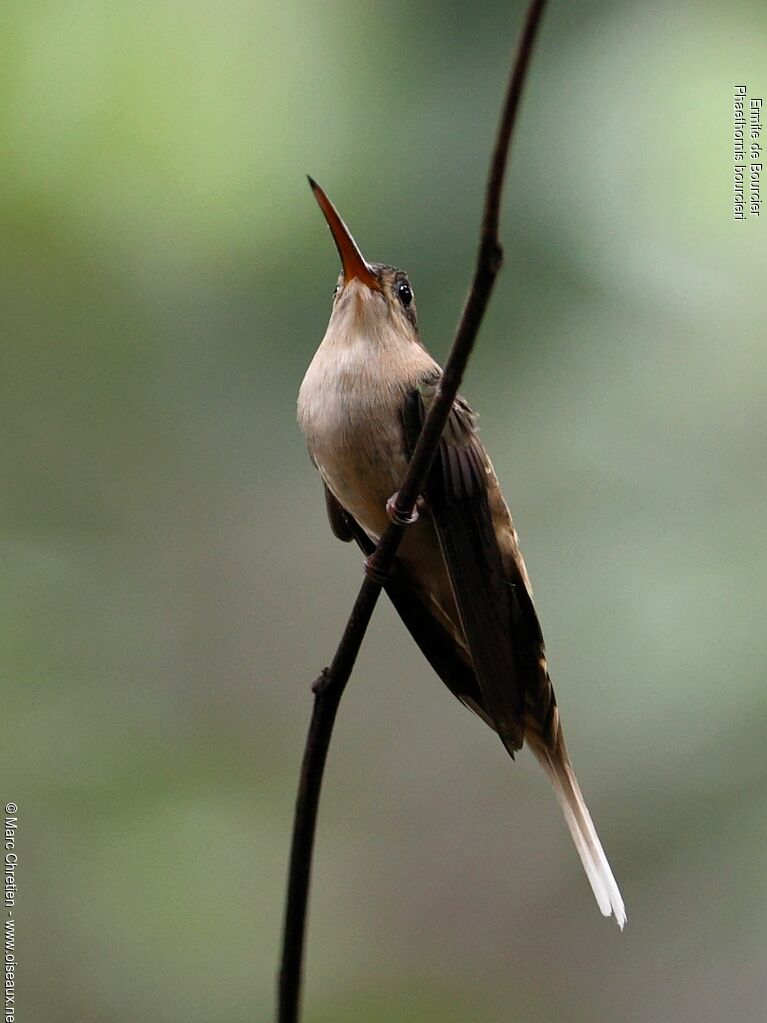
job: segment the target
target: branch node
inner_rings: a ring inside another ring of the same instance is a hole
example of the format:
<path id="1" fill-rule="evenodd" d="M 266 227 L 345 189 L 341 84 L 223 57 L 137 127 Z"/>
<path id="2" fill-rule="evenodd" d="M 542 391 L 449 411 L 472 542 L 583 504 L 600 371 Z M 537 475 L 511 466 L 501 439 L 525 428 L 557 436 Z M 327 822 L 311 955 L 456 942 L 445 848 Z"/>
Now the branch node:
<path id="1" fill-rule="evenodd" d="M 312 684 L 311 688 L 313 693 L 316 695 L 321 695 L 327 688 L 331 681 L 330 671 L 328 667 L 324 667 L 317 679 Z"/>
<path id="2" fill-rule="evenodd" d="M 504 262 L 504 253 L 503 246 L 495 240 L 487 246 L 486 259 L 488 267 L 494 276 L 498 274 Z"/>

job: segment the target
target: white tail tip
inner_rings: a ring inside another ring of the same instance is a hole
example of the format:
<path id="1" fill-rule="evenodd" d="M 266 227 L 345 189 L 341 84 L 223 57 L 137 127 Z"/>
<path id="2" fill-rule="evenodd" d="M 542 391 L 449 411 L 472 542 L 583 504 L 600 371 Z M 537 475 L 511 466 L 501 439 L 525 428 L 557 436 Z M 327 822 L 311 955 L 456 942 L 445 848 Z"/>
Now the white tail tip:
<path id="1" fill-rule="evenodd" d="M 535 752 L 553 786 L 577 850 L 601 912 L 606 917 L 613 915 L 622 931 L 627 919 L 624 902 L 602 847 L 576 778 L 565 752 L 561 748 L 553 754 L 546 750 L 535 748 Z"/>

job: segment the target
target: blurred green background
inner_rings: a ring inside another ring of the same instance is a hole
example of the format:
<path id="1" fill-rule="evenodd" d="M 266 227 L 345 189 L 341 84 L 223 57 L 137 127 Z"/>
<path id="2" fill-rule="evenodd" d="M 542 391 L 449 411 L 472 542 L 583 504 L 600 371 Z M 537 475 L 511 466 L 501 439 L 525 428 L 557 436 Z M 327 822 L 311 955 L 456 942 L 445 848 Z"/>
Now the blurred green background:
<path id="1" fill-rule="evenodd" d="M 71 1 L 5 5 L 0 76 L 3 334 L 2 552 L 3 796 L 18 803 L 17 1018 L 42 1021 L 265 1021 L 270 1019 L 293 798 L 310 703 L 309 684 L 331 655 L 360 579 L 360 556 L 329 536 L 319 484 L 295 423 L 295 393 L 327 322 L 338 258 L 303 175 L 310 171 L 327 188 L 369 258 L 403 265 L 413 277 L 425 343 L 444 359 L 473 261 L 487 159 L 521 9 L 519 4 L 174 2 Z M 387 605 L 379 608 L 340 714 L 321 808 L 305 996 L 305 1023 L 762 1020 L 764 1014 L 767 820 L 764 675 L 766 659 L 767 224 L 731 221 L 732 85 L 767 94 L 767 11 L 754 3 L 553 4 L 545 20 L 516 137 L 503 223 L 508 259 L 465 384 L 522 534 L 574 763 L 629 908 L 625 934 L 600 917 L 551 792 L 530 755 L 511 763 L 496 738 L 444 691 Z"/>

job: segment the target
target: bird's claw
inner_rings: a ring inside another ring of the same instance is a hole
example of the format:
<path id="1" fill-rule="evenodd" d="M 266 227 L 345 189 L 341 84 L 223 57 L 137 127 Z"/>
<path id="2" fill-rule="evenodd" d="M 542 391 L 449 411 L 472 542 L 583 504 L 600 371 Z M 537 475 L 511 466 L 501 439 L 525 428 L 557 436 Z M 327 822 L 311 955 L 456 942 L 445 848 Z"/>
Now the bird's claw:
<path id="1" fill-rule="evenodd" d="M 424 504 L 422 496 L 418 498 L 415 506 L 409 515 L 403 515 L 397 507 L 398 492 L 396 492 L 386 501 L 386 510 L 387 514 L 392 521 L 402 526 L 413 524 L 418 520 L 420 511 Z"/>
<path id="2" fill-rule="evenodd" d="M 377 564 L 375 552 L 364 559 L 364 570 L 367 577 L 372 581 L 382 586 L 386 581 L 389 575 L 389 571 L 380 569 Z"/>

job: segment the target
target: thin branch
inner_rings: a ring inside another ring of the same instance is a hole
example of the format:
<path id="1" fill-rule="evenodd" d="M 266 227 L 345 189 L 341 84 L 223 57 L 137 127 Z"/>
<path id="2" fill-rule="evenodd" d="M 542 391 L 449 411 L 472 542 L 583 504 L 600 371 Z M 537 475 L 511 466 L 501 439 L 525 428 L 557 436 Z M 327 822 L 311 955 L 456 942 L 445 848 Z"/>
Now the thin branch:
<path id="1" fill-rule="evenodd" d="M 517 48 L 505 98 L 489 172 L 478 253 L 473 279 L 441 381 L 398 493 L 395 514 L 377 545 L 330 667 L 324 670 L 313 686 L 315 701 L 304 753 L 295 810 L 278 993 L 278 1023 L 298 1023 L 309 886 L 318 807 L 323 772 L 337 710 L 386 577 L 391 568 L 408 520 L 422 491 L 479 330 L 495 280 L 503 262 L 503 252 L 498 235 L 501 199 L 509 152 L 522 90 L 546 0 L 531 0 Z"/>

